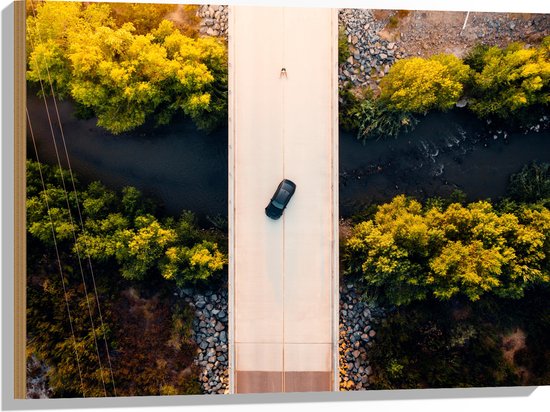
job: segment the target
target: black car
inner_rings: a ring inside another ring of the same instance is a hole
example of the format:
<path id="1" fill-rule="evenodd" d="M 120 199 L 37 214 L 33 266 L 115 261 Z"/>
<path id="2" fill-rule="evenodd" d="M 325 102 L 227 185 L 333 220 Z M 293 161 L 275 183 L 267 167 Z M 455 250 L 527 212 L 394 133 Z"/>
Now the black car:
<path id="1" fill-rule="evenodd" d="M 283 213 L 284 210 L 295 192 L 296 186 L 291 180 L 285 179 L 279 184 L 277 189 L 272 197 L 270 202 L 266 208 L 265 207 L 265 212 L 267 216 L 273 219 L 279 219 Z"/>

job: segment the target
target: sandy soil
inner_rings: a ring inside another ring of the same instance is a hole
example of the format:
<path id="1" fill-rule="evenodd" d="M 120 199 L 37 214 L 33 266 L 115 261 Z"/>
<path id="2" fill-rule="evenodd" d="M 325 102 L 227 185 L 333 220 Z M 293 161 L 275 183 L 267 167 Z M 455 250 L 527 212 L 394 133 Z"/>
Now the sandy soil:
<path id="1" fill-rule="evenodd" d="M 379 34 L 383 39 L 397 42 L 400 50 L 411 56 L 420 56 L 425 57 L 440 53 L 452 53 L 462 58 L 471 47 L 479 43 L 502 46 L 514 41 L 521 41 L 530 44 L 535 44 L 539 42 L 546 36 L 550 35 L 550 15 L 532 14 L 492 13 L 472 12 L 467 16 L 467 12 L 434 11 L 374 10 L 373 14 L 377 20 L 383 20 L 387 24 Z"/>

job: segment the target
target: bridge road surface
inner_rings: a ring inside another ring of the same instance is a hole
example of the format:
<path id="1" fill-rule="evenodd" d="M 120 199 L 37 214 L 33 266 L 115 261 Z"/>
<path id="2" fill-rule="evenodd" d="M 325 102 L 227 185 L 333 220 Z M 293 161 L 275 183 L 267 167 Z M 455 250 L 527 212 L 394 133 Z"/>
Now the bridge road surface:
<path id="1" fill-rule="evenodd" d="M 338 390 L 338 214 L 337 43 L 337 13 L 335 9 L 307 8 L 230 7 L 229 24 L 229 271 L 229 339 L 230 393 L 241 393 L 328 391 Z M 283 177 L 296 182 L 297 189 L 281 219 L 274 221 L 265 215 L 264 209 Z M 280 74 L 282 67 L 286 69 L 286 77 Z"/>

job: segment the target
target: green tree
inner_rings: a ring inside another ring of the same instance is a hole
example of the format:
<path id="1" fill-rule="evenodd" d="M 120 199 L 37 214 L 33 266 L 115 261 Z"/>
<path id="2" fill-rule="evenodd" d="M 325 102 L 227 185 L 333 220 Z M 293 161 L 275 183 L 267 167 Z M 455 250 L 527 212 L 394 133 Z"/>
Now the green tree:
<path id="1" fill-rule="evenodd" d="M 469 76 L 470 68 L 454 56 L 440 54 L 427 59 L 416 57 L 400 60 L 393 65 L 388 75 L 383 78 L 380 84 L 381 90 L 380 98 L 385 101 L 390 109 L 406 112 L 417 113 L 425 113 L 431 109 L 446 110 L 454 106 L 463 93 L 463 84 Z"/>
<path id="2" fill-rule="evenodd" d="M 499 317 L 502 313 L 489 312 L 484 308 L 472 304 L 458 305 L 459 310 L 466 314 L 460 320 L 456 319 L 457 305 L 446 303 L 428 301 L 401 307 L 389 314 L 379 327 L 373 346 L 368 352 L 373 372 L 369 380 L 372 389 L 411 389 L 457 387 L 509 386 L 521 384 L 513 368 L 504 359 L 502 349 L 502 329 L 490 317 Z M 512 309 L 508 307 L 501 307 L 503 311 Z"/>
<path id="3" fill-rule="evenodd" d="M 497 213 L 489 202 L 477 202 L 464 206 L 455 202 L 443 209 L 435 205 L 425 209 L 418 201 L 408 199 L 401 195 L 394 198 L 392 202 L 380 206 L 373 219 L 360 223 L 354 227 L 353 234 L 346 242 L 344 255 L 348 274 L 358 274 L 367 286 L 368 293 L 396 305 L 402 305 L 432 297 L 445 301 L 456 296 L 463 296 L 474 302 L 488 292 L 501 297 L 522 298 L 525 289 L 531 285 L 550 281 L 547 261 L 550 211 L 543 207 L 535 211 L 525 207 L 516 215 L 509 213 Z"/>
<path id="4" fill-rule="evenodd" d="M 521 171 L 511 176 L 510 179 L 508 190 L 509 195 L 514 199 L 520 202 L 534 202 L 545 199 L 550 199 L 550 164 L 546 163 L 542 163 L 532 162 L 532 163 L 523 167 Z"/>
<path id="5" fill-rule="evenodd" d="M 110 341 L 111 337 L 110 327 L 106 323 L 104 331 L 99 323 L 95 297 L 91 294 L 85 295 L 79 283 L 80 273 L 73 273 L 74 262 L 61 249 L 63 260 L 62 268 L 65 289 L 62 284 L 56 261 L 46 259 L 47 250 L 43 250 L 44 255 L 36 261 L 31 261 L 29 265 L 29 281 L 27 289 L 27 335 L 28 349 L 37 354 L 40 359 L 45 359 L 49 367 L 47 373 L 48 385 L 53 389 L 55 397 L 101 397 L 106 395 L 113 396 L 111 376 L 108 369 L 105 347 L 100 340 L 96 349 L 96 341 L 103 338 L 105 331 L 105 338 Z M 95 321 L 95 330 L 91 328 L 88 305 L 90 303 L 92 316 Z M 69 320 L 67 310 L 67 303 L 71 311 L 71 324 Z M 108 312 L 108 304 L 102 308 L 104 314 Z M 98 350 L 102 364 L 98 359 Z"/>
<path id="6" fill-rule="evenodd" d="M 526 48 L 522 43 L 513 43 L 503 49 L 492 47 L 485 50 L 479 49 L 473 57 L 477 62 L 476 67 L 477 71 L 473 77 L 470 108 L 480 117 L 493 116 L 505 119 L 535 104 L 539 104 L 547 106 L 550 102 L 550 37 L 546 37 L 538 48 Z"/>
<path id="7" fill-rule="evenodd" d="M 45 165 L 40 166 L 47 190 L 43 190 L 37 162 L 27 161 L 27 230 L 31 239 L 53 248 L 52 223 L 57 243 L 70 253 L 76 253 L 102 263 L 115 263 L 124 279 L 141 280 L 151 274 L 161 272 L 167 278 L 175 279 L 179 285 L 207 279 L 222 270 L 227 261 L 226 253 L 220 251 L 217 241 L 221 237 L 198 228 L 193 212 L 184 211 L 178 220 L 171 217 L 160 220 L 153 215 L 155 208 L 151 201 L 143 197 L 140 191 L 132 187 L 125 187 L 119 195 L 98 182 L 93 182 L 85 189 L 81 189 L 77 179 L 78 200 L 72 189 L 65 192 L 61 184 L 61 175 L 65 178 L 68 188 L 70 178 L 67 171 Z M 72 219 L 67 208 L 68 195 Z M 80 224 L 79 210 L 82 214 L 83 225 Z M 49 213 L 46 204 L 47 198 Z"/>
<path id="8" fill-rule="evenodd" d="M 168 260 L 166 253 L 170 248 L 185 248 L 188 252 L 187 261 L 181 262 L 174 275 L 178 283 L 185 286 L 188 279 L 209 278 L 211 273 L 221 270 L 227 259 L 216 243 L 206 239 L 214 237 L 210 231 L 199 230 L 190 211 L 183 213 L 181 219 L 166 218 L 161 220 L 152 215 L 150 204 L 136 188 L 125 188 L 122 194 L 110 190 L 98 182 L 92 182 L 87 188 L 75 181 L 78 197 L 69 189 L 69 203 L 75 226 L 70 223 L 65 192 L 61 180 L 63 176 L 68 188 L 72 185 L 67 171 L 28 160 L 27 165 L 27 235 L 28 251 L 27 326 L 28 350 L 48 365 L 47 379 L 55 397 L 114 396 L 113 376 L 118 396 L 196 393 L 200 392 L 195 370 L 191 368 L 195 345 L 189 337 L 192 314 L 180 314 L 172 322 L 169 311 L 174 307 L 169 299 L 148 299 L 132 295 L 132 288 L 122 291 L 132 281 L 156 275 Z M 90 283 L 90 272 L 86 261 L 88 256 L 92 259 L 95 276 L 93 290 Z M 171 297 L 170 283 L 163 282 L 163 290 Z M 83 262 L 77 262 L 75 237 Z M 113 366 L 113 375 L 108 367 L 107 349 Z M 54 250 L 52 223 L 58 244 Z M 99 317 L 98 301 L 102 302 L 102 321 Z M 82 211 L 83 227 L 81 229 L 78 210 Z M 184 376 L 173 371 L 187 370 Z M 72 313 L 69 320 L 67 305 Z M 83 278 L 87 283 L 87 292 L 84 287 Z M 51 211 L 48 215 L 46 200 Z"/>
<path id="9" fill-rule="evenodd" d="M 413 129 L 418 122 L 411 114 L 389 109 L 387 103 L 379 99 L 375 99 L 371 90 L 364 90 L 358 93 L 348 88 L 339 91 L 340 102 L 339 113 L 339 123 L 345 130 L 357 132 L 357 139 L 364 141 L 368 139 L 388 137 L 397 137 L 400 132 Z"/>

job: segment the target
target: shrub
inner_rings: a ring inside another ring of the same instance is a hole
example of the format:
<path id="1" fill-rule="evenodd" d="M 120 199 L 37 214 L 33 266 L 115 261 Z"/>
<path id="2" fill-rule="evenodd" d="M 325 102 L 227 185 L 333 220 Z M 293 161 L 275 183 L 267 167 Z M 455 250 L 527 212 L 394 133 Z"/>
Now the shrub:
<path id="1" fill-rule="evenodd" d="M 444 301 L 459 296 L 477 302 L 484 294 L 493 294 L 501 297 L 522 298 L 525 289 L 535 284 L 550 282 L 547 256 L 549 252 L 550 222 L 550 211 L 545 208 L 531 209 L 527 207 L 520 208 L 516 213 L 497 213 L 490 203 L 482 201 L 463 205 L 454 203 L 442 208 L 435 206 L 426 209 L 418 202 L 399 194 L 389 203 L 379 206 L 374 218 L 357 224 L 353 229 L 353 233 L 344 246 L 344 261 L 347 275 L 359 275 L 366 288 L 367 296 L 378 296 L 380 301 L 397 306 L 431 298 Z"/>
<path id="2" fill-rule="evenodd" d="M 547 107 L 550 102 L 550 35 L 536 48 L 529 48 L 521 43 L 512 43 L 505 48 L 491 47 L 485 50 L 481 46 L 473 50 L 468 58 L 475 66 L 476 71 L 471 86 L 470 109 L 480 117 L 494 116 L 505 120 L 513 116 L 521 116 L 526 109 L 536 105 L 542 105 Z"/>
<path id="3" fill-rule="evenodd" d="M 546 163 L 542 163 L 532 162 L 532 163 L 523 167 L 521 171 L 511 176 L 508 191 L 510 197 L 517 201 L 522 202 L 534 203 L 541 200 L 550 198 L 550 164 Z"/>
<path id="4" fill-rule="evenodd" d="M 389 72 L 380 82 L 381 92 L 380 99 L 386 103 L 389 109 L 402 112 L 423 113 L 433 109 L 446 110 L 454 106 L 463 94 L 463 82 L 468 78 L 470 69 L 454 56 L 441 54 L 433 56 L 429 59 L 416 57 L 400 60 L 393 65 Z"/>

